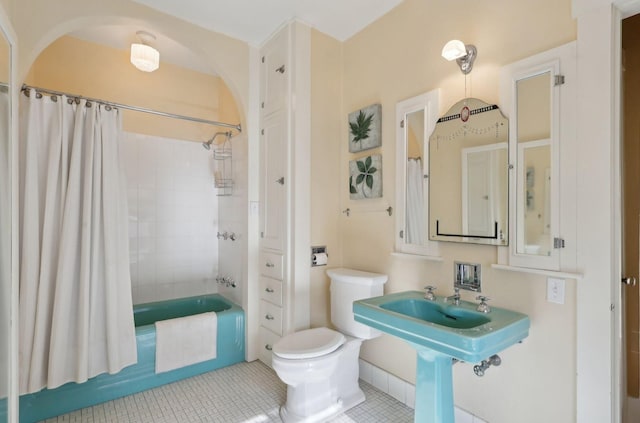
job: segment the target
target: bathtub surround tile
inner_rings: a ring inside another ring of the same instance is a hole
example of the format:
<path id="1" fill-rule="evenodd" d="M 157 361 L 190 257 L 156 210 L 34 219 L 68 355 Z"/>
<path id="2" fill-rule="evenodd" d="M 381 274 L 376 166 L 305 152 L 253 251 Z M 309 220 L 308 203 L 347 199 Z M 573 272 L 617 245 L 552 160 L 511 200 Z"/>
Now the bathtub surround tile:
<path id="1" fill-rule="evenodd" d="M 151 422 L 156 423 L 200 422 L 213 423 L 279 423 L 279 405 L 285 402 L 287 388 L 270 368 L 258 361 L 250 363 L 242 363 L 129 396 L 47 420 L 46 423 L 95 423 L 118 422 L 141 423 Z M 377 422 L 382 423 L 413 423 L 413 411 L 388 395 L 377 390 L 368 383 L 361 383 L 362 388 L 366 396 L 366 401 L 332 420 L 331 423 Z"/>
<path id="2" fill-rule="evenodd" d="M 126 173 L 133 176 L 127 180 L 130 205 L 130 253 L 133 273 L 138 291 L 134 293 L 134 303 L 152 301 L 201 293 L 206 285 L 207 293 L 216 292 L 218 288 L 205 282 L 214 280 L 218 273 L 218 245 L 215 236 L 218 229 L 218 199 L 212 185 L 211 158 L 198 143 L 137 134 L 126 133 L 127 145 L 123 150 Z"/>

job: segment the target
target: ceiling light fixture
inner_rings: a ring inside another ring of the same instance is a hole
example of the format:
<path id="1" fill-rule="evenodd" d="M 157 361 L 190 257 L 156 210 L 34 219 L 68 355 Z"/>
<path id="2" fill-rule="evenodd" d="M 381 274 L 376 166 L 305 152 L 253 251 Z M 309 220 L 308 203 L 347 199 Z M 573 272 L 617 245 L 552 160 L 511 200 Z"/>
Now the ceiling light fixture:
<path id="1" fill-rule="evenodd" d="M 445 44 L 442 50 L 442 57 L 449 61 L 456 60 L 463 74 L 467 74 L 471 72 L 474 61 L 477 55 L 477 48 L 473 45 L 465 45 L 461 40 L 451 40 Z"/>
<path id="2" fill-rule="evenodd" d="M 151 33 L 144 31 L 137 31 L 136 33 L 141 43 L 131 43 L 131 50 L 130 61 L 139 70 L 147 72 L 152 72 L 158 69 L 159 65 L 159 51 L 149 45 L 149 43 L 155 41 L 156 37 Z"/>

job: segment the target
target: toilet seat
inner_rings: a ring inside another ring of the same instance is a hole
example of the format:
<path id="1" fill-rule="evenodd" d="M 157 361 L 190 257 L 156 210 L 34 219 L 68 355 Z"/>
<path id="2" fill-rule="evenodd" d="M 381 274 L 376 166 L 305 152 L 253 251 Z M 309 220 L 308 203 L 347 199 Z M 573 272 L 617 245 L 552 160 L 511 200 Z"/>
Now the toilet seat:
<path id="1" fill-rule="evenodd" d="M 321 328 L 316 328 L 304 330 L 287 335 L 274 344 L 272 352 L 279 357 L 286 359 L 306 359 L 318 357 L 328 354 L 336 350 L 345 343 L 346 339 L 343 334 L 322 326 Z"/>

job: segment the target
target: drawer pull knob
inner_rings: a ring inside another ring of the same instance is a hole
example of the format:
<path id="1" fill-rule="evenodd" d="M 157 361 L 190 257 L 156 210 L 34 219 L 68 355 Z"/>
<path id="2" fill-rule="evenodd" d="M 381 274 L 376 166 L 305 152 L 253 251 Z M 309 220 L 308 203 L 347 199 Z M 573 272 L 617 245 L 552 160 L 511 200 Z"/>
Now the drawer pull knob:
<path id="1" fill-rule="evenodd" d="M 269 314 L 266 314 L 265 317 L 266 320 L 274 320 L 274 317 Z"/>
<path id="2" fill-rule="evenodd" d="M 272 350 L 272 346 L 270 344 L 266 344 L 265 347 L 266 350 L 270 351 Z"/>
<path id="3" fill-rule="evenodd" d="M 274 289 L 273 289 L 269 287 L 264 290 L 268 293 L 273 293 L 275 292 Z"/>
<path id="4" fill-rule="evenodd" d="M 267 262 L 266 265 L 267 268 L 273 268 L 275 265 L 273 263 Z"/>

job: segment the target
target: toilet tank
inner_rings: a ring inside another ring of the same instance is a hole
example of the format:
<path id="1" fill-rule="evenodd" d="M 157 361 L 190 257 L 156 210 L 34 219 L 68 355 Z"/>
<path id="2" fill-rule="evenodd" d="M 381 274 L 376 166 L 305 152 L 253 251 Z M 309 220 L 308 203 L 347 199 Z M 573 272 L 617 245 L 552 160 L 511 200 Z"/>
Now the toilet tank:
<path id="1" fill-rule="evenodd" d="M 383 286 L 388 279 L 387 275 L 366 272 L 352 269 L 339 268 L 327 270 L 327 274 L 331 280 L 330 288 L 331 300 L 331 320 L 334 326 L 341 332 L 346 335 L 350 335 L 362 339 L 371 339 L 380 335 L 379 331 L 355 321 L 353 314 L 353 302 L 361 299 L 379 296 L 383 295 Z"/>

